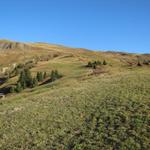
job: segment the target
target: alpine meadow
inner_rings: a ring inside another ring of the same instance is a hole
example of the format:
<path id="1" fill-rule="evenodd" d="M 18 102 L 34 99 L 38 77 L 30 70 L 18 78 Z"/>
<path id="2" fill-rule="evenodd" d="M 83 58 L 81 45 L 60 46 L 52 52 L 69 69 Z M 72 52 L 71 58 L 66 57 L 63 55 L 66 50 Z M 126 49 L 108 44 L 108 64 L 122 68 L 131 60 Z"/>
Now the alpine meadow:
<path id="1" fill-rule="evenodd" d="M 0 118 L 0 149 L 3 150 L 150 150 L 150 54 L 142 54 L 108 51 L 93 51 L 85 49 L 67 47 L 59 45 L 55 45 L 44 43 L 24 43 L 5 40 L 0 40 Z"/>

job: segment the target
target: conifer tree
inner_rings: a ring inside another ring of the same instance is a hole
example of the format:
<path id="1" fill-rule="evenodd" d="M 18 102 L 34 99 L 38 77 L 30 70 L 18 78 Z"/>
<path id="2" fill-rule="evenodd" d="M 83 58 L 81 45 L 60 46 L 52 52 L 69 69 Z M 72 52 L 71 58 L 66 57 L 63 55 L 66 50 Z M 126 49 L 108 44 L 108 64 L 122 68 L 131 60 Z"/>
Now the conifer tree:
<path id="1" fill-rule="evenodd" d="M 47 77 L 47 73 L 45 71 L 43 77 L 45 80 Z"/>
<path id="2" fill-rule="evenodd" d="M 43 76 L 42 72 L 37 72 L 37 79 L 39 82 L 43 81 Z"/>
<path id="3" fill-rule="evenodd" d="M 54 71 L 56 79 L 59 78 L 59 74 L 57 70 Z"/>
<path id="4" fill-rule="evenodd" d="M 92 63 L 90 62 L 89 61 L 87 67 L 92 67 Z"/>
<path id="5" fill-rule="evenodd" d="M 56 76 L 55 71 L 52 70 L 51 75 L 50 74 L 51 81 L 55 81 L 56 80 Z"/>
<path id="6" fill-rule="evenodd" d="M 25 89 L 27 86 L 26 79 L 26 75 L 24 70 L 23 70 L 20 75 L 18 83 L 19 82 L 20 83 L 23 89 Z"/>
<path id="7" fill-rule="evenodd" d="M 40 80 L 40 75 L 38 71 L 36 77 L 39 82 Z"/>
<path id="8" fill-rule="evenodd" d="M 10 93 L 15 93 L 15 87 L 13 85 L 10 89 Z"/>
<path id="9" fill-rule="evenodd" d="M 59 71 L 55 70 L 55 75 L 56 79 L 58 79 L 62 77 L 63 76 L 59 73 L 57 72 Z"/>
<path id="10" fill-rule="evenodd" d="M 20 83 L 21 82 L 18 82 L 16 88 L 16 92 L 19 93 L 21 92 L 23 88 L 22 87 Z"/>
<path id="11" fill-rule="evenodd" d="M 37 78 L 33 78 L 32 81 L 32 87 L 36 87 L 38 85 L 38 81 Z"/>
<path id="12" fill-rule="evenodd" d="M 93 69 L 96 69 L 96 64 L 93 64 Z"/>
<path id="13" fill-rule="evenodd" d="M 27 87 L 31 87 L 32 85 L 32 77 L 31 73 L 29 69 L 25 69 L 25 79 Z"/>
<path id="14" fill-rule="evenodd" d="M 97 61 L 94 61 L 93 64 L 97 65 Z"/>
<path id="15" fill-rule="evenodd" d="M 103 65 L 107 65 L 107 63 L 104 59 L 103 64 Z"/>
<path id="16" fill-rule="evenodd" d="M 44 73 L 40 72 L 40 78 L 42 82 L 43 80 L 43 74 Z"/>

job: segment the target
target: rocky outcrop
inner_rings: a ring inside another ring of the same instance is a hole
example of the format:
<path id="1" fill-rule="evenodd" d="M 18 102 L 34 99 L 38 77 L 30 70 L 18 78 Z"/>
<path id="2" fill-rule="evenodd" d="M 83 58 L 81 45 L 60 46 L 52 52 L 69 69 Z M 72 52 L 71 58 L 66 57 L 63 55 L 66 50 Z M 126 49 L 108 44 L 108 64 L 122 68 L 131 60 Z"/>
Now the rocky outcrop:
<path id="1" fill-rule="evenodd" d="M 5 40 L 0 40 L 0 50 L 17 50 L 15 49 L 23 50 L 27 50 L 32 48 L 33 47 L 29 44 L 24 43 L 16 42 Z"/>

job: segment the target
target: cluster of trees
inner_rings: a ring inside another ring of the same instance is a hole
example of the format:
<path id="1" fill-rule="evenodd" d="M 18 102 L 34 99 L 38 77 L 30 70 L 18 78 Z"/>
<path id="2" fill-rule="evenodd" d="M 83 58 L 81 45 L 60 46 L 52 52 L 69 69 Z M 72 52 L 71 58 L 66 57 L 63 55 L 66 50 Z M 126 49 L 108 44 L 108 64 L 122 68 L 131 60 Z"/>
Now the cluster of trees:
<path id="1" fill-rule="evenodd" d="M 107 65 L 107 62 L 104 60 L 103 62 L 99 61 L 95 61 L 93 62 L 89 61 L 87 65 L 87 67 L 89 67 L 95 69 L 96 69 L 97 66 L 102 65 Z"/>
<path id="2" fill-rule="evenodd" d="M 37 72 L 36 76 L 34 77 L 33 78 L 29 69 L 25 69 L 20 73 L 20 77 L 19 78 L 16 86 L 11 87 L 10 92 L 12 93 L 16 92 L 18 93 L 22 91 L 24 89 L 29 88 L 33 88 L 37 86 L 38 86 L 39 82 L 43 82 L 45 79 L 50 78 L 51 83 L 52 82 L 62 77 L 62 75 L 57 72 L 59 71 L 55 70 L 52 70 L 50 75 L 49 75 L 45 72 Z"/>

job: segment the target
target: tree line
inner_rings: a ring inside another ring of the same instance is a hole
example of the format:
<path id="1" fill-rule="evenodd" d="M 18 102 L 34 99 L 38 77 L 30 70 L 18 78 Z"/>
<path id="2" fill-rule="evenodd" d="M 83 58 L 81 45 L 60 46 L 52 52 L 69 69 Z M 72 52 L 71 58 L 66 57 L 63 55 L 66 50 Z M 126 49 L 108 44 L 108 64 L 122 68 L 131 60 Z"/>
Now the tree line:
<path id="1" fill-rule="evenodd" d="M 51 79 L 48 81 L 52 82 L 62 77 L 62 75 L 56 70 L 52 70 L 50 74 L 50 75 L 46 72 L 37 72 L 35 77 L 32 77 L 31 72 L 29 69 L 25 69 L 21 71 L 19 78 L 17 82 L 16 86 L 12 86 L 10 90 L 11 93 L 15 93 L 15 92 L 19 93 L 23 90 L 27 88 L 33 88 L 39 85 L 40 82 L 42 82 L 47 79 Z"/>

